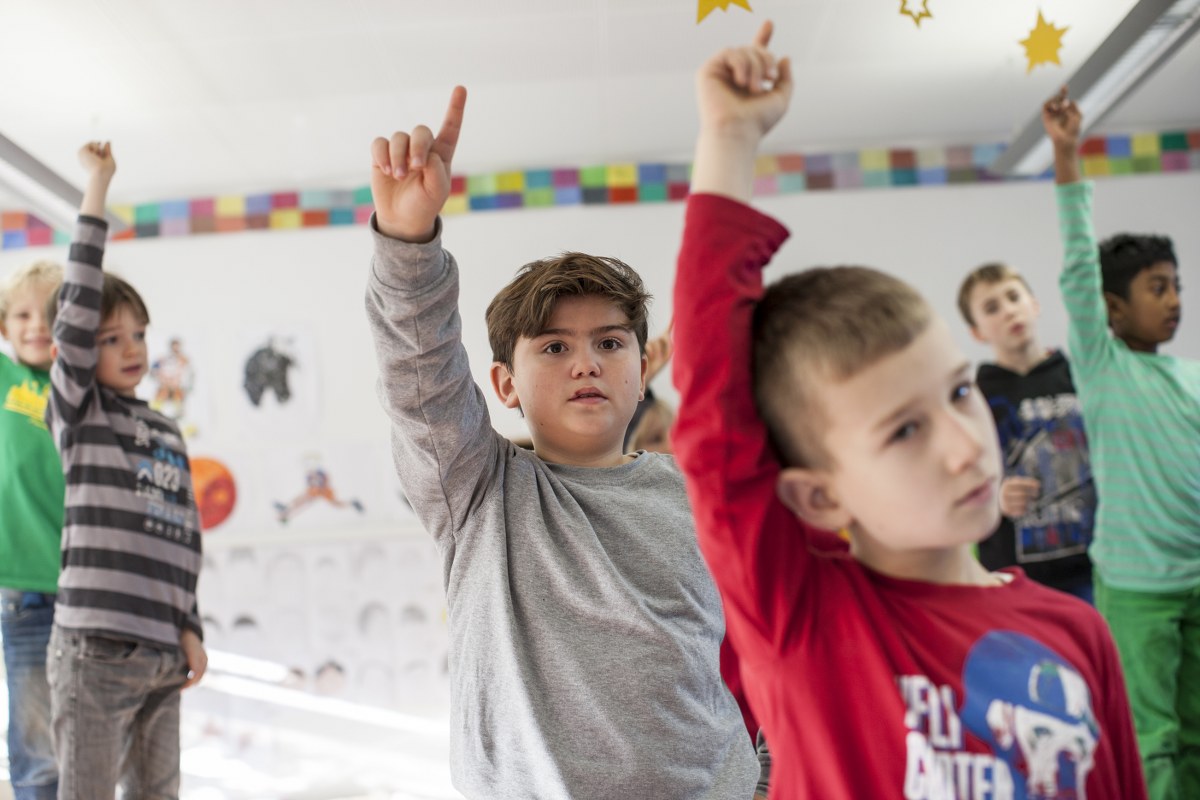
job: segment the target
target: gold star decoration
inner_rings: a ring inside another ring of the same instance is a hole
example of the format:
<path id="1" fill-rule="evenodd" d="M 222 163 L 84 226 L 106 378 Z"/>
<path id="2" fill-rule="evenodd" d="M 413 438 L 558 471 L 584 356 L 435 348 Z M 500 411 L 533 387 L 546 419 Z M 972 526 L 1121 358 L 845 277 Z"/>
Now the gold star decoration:
<path id="1" fill-rule="evenodd" d="M 932 18 L 932 15 L 928 8 L 928 4 L 929 0 L 921 0 L 919 8 L 910 7 L 910 0 L 901 0 L 900 10 L 899 14 L 910 16 L 918 27 L 920 27 L 921 20 L 927 18 Z"/>
<path id="2" fill-rule="evenodd" d="M 704 20 L 712 11 L 719 7 L 724 11 L 728 11 L 728 7 L 732 4 L 743 8 L 748 11 L 752 11 L 748 0 L 699 0 L 698 5 L 698 9 L 697 24 Z"/>
<path id="3" fill-rule="evenodd" d="M 1062 38 L 1068 27 L 1058 28 L 1047 22 L 1039 11 L 1036 25 L 1025 40 L 1019 42 L 1025 49 L 1028 62 L 1027 75 L 1036 66 L 1049 63 L 1060 65 L 1059 51 L 1062 46 Z"/>

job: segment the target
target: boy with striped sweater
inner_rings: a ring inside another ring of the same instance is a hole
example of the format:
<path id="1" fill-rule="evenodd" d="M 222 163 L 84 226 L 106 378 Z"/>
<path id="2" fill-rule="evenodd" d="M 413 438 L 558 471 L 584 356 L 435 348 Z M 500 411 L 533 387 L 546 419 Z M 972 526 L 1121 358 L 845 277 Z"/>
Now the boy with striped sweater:
<path id="1" fill-rule="evenodd" d="M 147 370 L 145 328 L 150 318 L 138 293 L 125 282 L 101 271 L 107 225 L 103 218 L 106 193 L 116 166 L 108 144 L 90 143 L 79 151 L 89 178 L 57 305 L 47 420 L 62 459 L 66 483 L 63 565 L 48 659 L 53 735 L 60 768 L 59 799 L 113 796 L 119 781 L 126 796 L 166 798 L 179 795 L 179 691 L 199 680 L 207 666 L 194 590 L 201 560 L 200 533 L 184 441 L 175 423 L 135 397 L 135 389 Z"/>
<path id="2" fill-rule="evenodd" d="M 1100 503 L 1092 548 L 1096 606 L 1110 624 L 1124 668 L 1149 794 L 1154 799 L 1200 797 L 1200 468 L 1200 364 L 1157 352 L 1175 336 L 1180 320 L 1178 264 L 1169 239 L 1163 237 L 1118 235 L 1097 245 L 1091 214 L 1092 184 L 1081 181 L 1078 160 L 1081 114 L 1064 89 L 1043 107 L 1043 122 L 1054 147 L 1060 225 L 1066 253 L 1060 284 L 1069 319 L 1068 340 L 1076 384 L 1088 430 L 1093 471 Z"/>

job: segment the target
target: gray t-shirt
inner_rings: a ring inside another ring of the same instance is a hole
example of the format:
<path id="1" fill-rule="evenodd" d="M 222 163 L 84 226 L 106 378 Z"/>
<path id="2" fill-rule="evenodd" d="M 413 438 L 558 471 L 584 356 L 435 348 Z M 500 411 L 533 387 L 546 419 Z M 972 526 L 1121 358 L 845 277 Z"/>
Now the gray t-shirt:
<path id="1" fill-rule="evenodd" d="M 366 302 L 380 367 L 380 396 L 392 422 L 395 463 L 407 495 L 442 554 L 451 639 L 451 771 L 456 788 L 470 798 L 649 798 L 750 800 L 759 769 L 737 705 L 719 676 L 718 652 L 724 629 L 720 598 L 698 548 L 682 477 L 672 457 L 646 453 L 613 469 L 553 465 L 508 442 L 492 429 L 484 398 L 470 375 L 457 309 L 458 271 L 453 256 L 441 249 L 440 234 L 428 245 L 406 244 L 375 233 L 375 251 Z"/>

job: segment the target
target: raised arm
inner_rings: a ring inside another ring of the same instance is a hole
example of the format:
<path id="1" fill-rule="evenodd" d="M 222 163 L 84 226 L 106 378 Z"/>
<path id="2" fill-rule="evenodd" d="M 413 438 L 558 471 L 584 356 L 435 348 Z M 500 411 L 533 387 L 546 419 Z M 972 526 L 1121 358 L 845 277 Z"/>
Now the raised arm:
<path id="1" fill-rule="evenodd" d="M 91 142 L 80 148 L 79 159 L 88 176 L 75 235 L 70 247 L 52 335 L 55 349 L 55 359 L 51 369 L 50 411 L 69 425 L 79 418 L 86 396 L 94 384 L 98 355 L 96 338 L 101 321 L 100 299 L 103 282 L 102 262 L 107 231 L 104 213 L 109 185 L 117 167 L 109 143 Z"/>
<path id="2" fill-rule="evenodd" d="M 751 338 L 753 310 L 763 291 L 762 270 L 788 235 L 782 225 L 744 205 L 752 187 L 753 163 L 759 140 L 782 117 L 792 87 L 787 60 L 776 61 L 766 48 L 772 30 L 768 22 L 752 46 L 719 52 L 702 67 L 696 78 L 701 116 L 693 185 L 678 264 L 674 306 L 674 380 L 682 399 L 673 439 L 676 455 L 686 475 L 702 549 L 726 602 L 729 635 L 738 651 L 748 656 L 787 631 L 807 558 L 805 538 L 796 519 L 774 495 L 779 468 L 752 399 Z"/>
<path id="3" fill-rule="evenodd" d="M 500 438 L 492 431 L 484 397 L 473 381 L 461 339 L 461 321 L 457 307 L 459 279 L 455 258 L 441 247 L 439 214 L 449 194 L 451 166 L 462 123 L 467 91 L 459 86 L 453 92 L 443 125 L 435 136 L 425 125 L 373 141 L 371 186 L 376 211 L 372 224 L 375 246 L 366 296 L 367 314 L 375 344 L 380 373 L 379 395 L 392 424 L 393 456 L 406 493 L 426 528 L 439 540 L 457 530 L 483 494 L 480 489 L 490 475 Z"/>
<path id="4" fill-rule="evenodd" d="M 1104 299 L 1098 248 L 1092 220 L 1092 184 L 1081 181 L 1078 162 L 1082 114 L 1064 87 L 1043 105 L 1042 116 L 1044 127 L 1053 144 L 1059 224 L 1064 247 L 1064 264 L 1059 283 L 1068 315 L 1068 347 L 1073 359 L 1071 367 L 1083 377 L 1101 369 L 1113 345 L 1109 332 L 1107 310 Z"/>

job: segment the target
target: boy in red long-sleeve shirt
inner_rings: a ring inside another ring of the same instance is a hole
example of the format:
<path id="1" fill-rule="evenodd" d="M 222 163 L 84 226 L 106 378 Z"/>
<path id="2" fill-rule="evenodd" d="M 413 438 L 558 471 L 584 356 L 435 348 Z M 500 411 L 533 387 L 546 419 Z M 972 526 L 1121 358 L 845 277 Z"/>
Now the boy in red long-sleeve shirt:
<path id="1" fill-rule="evenodd" d="M 789 63 L 768 53 L 769 22 L 752 46 L 722 51 L 703 66 L 697 78 L 701 125 L 675 293 L 675 378 L 682 402 L 673 442 L 687 478 L 701 546 L 726 601 L 728 634 L 741 657 L 747 693 L 774 752 L 771 799 L 1072 798 L 1136 800 L 1146 797 L 1121 672 L 1108 630 L 1093 608 L 1033 583 L 1017 567 L 991 574 L 973 557 L 972 546 L 995 529 L 1001 466 L 993 420 L 946 325 L 907 283 L 860 266 L 816 269 L 789 276 L 764 291 L 760 272 L 788 235 L 782 225 L 748 207 L 757 145 L 786 111 L 792 84 Z M 848 529 L 849 543 L 821 531 Z"/>

